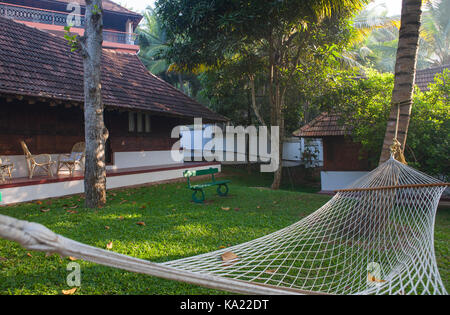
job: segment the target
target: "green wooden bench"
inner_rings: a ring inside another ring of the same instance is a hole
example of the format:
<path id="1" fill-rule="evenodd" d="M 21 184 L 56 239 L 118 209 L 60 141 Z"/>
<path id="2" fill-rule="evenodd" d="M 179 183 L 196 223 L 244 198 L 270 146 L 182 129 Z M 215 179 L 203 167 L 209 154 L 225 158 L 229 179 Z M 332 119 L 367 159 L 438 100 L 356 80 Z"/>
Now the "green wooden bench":
<path id="1" fill-rule="evenodd" d="M 193 171 L 187 170 L 183 172 L 183 176 L 187 179 L 187 187 L 193 191 L 192 200 L 196 203 L 204 203 L 205 197 L 204 188 L 213 186 L 217 186 L 217 192 L 219 196 L 227 196 L 229 189 L 227 184 L 232 181 L 228 180 L 216 181 L 214 175 L 219 172 L 218 168 L 209 168 L 209 169 Z M 196 176 L 201 176 L 204 175 L 211 175 L 211 182 L 204 183 L 195 185 L 191 185 L 190 178 Z"/>

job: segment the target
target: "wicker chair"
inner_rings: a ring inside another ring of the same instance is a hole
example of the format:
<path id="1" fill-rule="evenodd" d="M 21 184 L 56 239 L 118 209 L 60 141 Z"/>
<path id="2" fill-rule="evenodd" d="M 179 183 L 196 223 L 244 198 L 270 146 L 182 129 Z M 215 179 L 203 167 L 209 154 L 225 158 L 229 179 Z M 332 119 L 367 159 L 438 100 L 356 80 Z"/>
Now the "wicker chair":
<path id="1" fill-rule="evenodd" d="M 70 154 L 63 154 L 58 157 L 57 172 L 58 174 L 61 168 L 66 167 L 69 169 L 70 176 L 73 176 L 74 171 L 77 165 L 82 166 L 85 155 L 85 143 L 83 142 L 79 142 L 74 145 L 72 149 Z"/>
<path id="2" fill-rule="evenodd" d="M 12 174 L 11 174 L 14 167 L 14 164 L 6 157 L 1 157 L 0 155 L 0 172 L 1 180 L 4 181 L 5 181 L 5 176 L 9 176 L 10 180 L 12 178 Z"/>
<path id="3" fill-rule="evenodd" d="M 36 169 L 37 168 L 44 170 L 49 176 L 53 177 L 52 168 L 55 162 L 51 160 L 51 156 L 48 154 L 43 154 L 35 155 L 31 154 L 25 142 L 21 140 L 21 145 L 24 152 L 26 161 L 29 173 L 29 177 L 31 180 L 33 176 Z"/>

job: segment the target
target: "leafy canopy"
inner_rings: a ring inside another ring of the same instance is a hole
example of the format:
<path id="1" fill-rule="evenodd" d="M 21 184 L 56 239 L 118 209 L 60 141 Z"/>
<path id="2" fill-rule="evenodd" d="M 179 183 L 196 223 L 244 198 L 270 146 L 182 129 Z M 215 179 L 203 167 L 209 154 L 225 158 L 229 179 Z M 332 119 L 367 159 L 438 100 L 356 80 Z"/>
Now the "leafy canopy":
<path id="1" fill-rule="evenodd" d="M 310 24 L 318 22 L 325 17 L 329 15 L 357 11 L 367 0 L 255 0 L 251 1 L 237 0 L 159 0 L 156 4 L 156 11 L 163 22 L 168 35 L 170 49 L 167 53 L 167 57 L 178 64 L 194 67 L 201 64 L 216 65 L 224 56 L 240 51 L 242 46 L 251 45 L 256 42 L 266 40 L 272 36 L 285 37 L 286 40 L 291 36 L 303 30 L 307 29 Z M 285 32 L 290 29 L 290 33 Z"/>
<path id="2" fill-rule="evenodd" d="M 448 181 L 450 173 L 450 71 L 446 70 L 441 74 L 436 75 L 434 84 L 430 84 L 428 91 L 422 92 L 417 90 L 414 97 L 408 134 L 408 139 L 405 150 L 405 157 L 409 164 L 431 175 L 440 176 Z M 381 74 L 374 70 L 366 70 L 367 76 L 362 79 L 349 81 L 340 91 L 330 95 L 328 99 L 335 99 L 335 108 L 341 113 L 342 121 L 352 132 L 353 140 L 362 143 L 363 151 L 367 153 L 372 164 L 376 166 L 380 153 L 390 109 L 390 101 L 395 77 L 389 73 Z"/>

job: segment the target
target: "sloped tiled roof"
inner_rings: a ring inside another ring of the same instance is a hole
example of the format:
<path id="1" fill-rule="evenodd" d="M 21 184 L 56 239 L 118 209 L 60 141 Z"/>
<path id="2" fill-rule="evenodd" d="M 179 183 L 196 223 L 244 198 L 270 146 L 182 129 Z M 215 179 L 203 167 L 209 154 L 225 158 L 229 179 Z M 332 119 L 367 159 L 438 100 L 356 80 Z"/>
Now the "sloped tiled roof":
<path id="1" fill-rule="evenodd" d="M 322 113 L 322 114 L 298 130 L 293 133 L 294 136 L 301 137 L 313 137 L 336 136 L 340 136 L 349 135 L 350 131 L 344 126 L 339 122 L 340 118 L 340 115 L 335 113 Z"/>
<path id="2" fill-rule="evenodd" d="M 43 31 L 0 17 L 0 93 L 42 97 L 54 99 L 84 102 L 83 76 L 83 63 L 82 58 L 78 52 L 72 52 L 66 40 Z M 106 106 L 134 110 L 140 110 L 183 117 L 200 117 L 210 121 L 227 121 L 225 117 L 217 114 L 197 102 L 169 84 L 150 73 L 135 54 L 123 53 L 110 50 L 103 50 L 102 63 L 102 91 L 103 101 Z"/>
<path id="3" fill-rule="evenodd" d="M 441 73 L 446 69 L 450 69 L 450 64 L 446 65 L 445 65 L 416 71 L 416 76 L 415 83 L 419 88 L 421 91 L 425 91 L 429 90 L 428 85 L 434 81 L 434 76 L 435 78 L 436 74 Z"/>

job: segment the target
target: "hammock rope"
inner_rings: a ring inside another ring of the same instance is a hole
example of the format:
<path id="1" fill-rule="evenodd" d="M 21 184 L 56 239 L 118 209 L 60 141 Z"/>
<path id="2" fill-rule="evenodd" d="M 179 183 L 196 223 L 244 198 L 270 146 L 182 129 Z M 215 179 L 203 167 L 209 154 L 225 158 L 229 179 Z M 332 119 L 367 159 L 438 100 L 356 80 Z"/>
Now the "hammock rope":
<path id="1" fill-rule="evenodd" d="M 331 200 L 315 212 L 296 223 L 281 230 L 246 243 L 192 257 L 161 263 L 154 263 L 82 244 L 56 234 L 39 224 L 23 221 L 0 215 L 0 237 L 17 242 L 27 249 L 69 256 L 112 267 L 163 278 L 241 294 L 447 294 L 438 271 L 434 249 L 434 221 L 440 197 L 448 185 L 397 161 L 392 158 L 345 189 L 338 191 Z"/>

